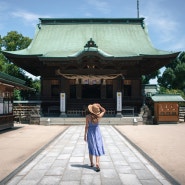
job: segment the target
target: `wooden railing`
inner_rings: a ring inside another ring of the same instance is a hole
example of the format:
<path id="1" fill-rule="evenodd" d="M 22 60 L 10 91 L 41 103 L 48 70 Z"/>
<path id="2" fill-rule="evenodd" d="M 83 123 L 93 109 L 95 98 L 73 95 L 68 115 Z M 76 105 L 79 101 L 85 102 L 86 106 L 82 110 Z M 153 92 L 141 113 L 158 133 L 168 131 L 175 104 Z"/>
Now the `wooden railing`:
<path id="1" fill-rule="evenodd" d="M 100 103 L 106 110 L 106 115 L 104 116 L 115 116 L 116 111 L 115 113 L 116 105 L 115 100 L 111 99 L 110 100 L 106 99 L 87 99 L 79 100 L 73 99 L 75 100 L 68 100 L 67 103 L 67 115 L 72 117 L 79 116 L 84 116 L 88 113 L 87 108 L 89 104 L 98 103 Z"/>

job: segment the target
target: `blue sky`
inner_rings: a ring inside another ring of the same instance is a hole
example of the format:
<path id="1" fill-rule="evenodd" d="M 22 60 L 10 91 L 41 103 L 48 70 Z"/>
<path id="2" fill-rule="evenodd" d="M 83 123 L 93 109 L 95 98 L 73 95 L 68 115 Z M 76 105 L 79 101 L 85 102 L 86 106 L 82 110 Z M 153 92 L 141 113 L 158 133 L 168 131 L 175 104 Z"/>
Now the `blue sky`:
<path id="1" fill-rule="evenodd" d="M 12 31 L 16 31 L 24 36 L 27 36 L 33 39 L 36 26 L 39 22 L 38 18 L 89 18 L 135 18 L 137 17 L 137 0 L 66 0 L 0 0 L 0 35 L 3 36 L 7 35 L 8 32 Z M 170 51 L 185 51 L 185 31 L 184 16 L 185 0 L 168 1 L 170 0 L 139 0 L 140 13 L 139 11 L 140 17 L 145 17 L 145 23 L 147 26 L 149 35 L 152 42 L 155 48 Z"/>

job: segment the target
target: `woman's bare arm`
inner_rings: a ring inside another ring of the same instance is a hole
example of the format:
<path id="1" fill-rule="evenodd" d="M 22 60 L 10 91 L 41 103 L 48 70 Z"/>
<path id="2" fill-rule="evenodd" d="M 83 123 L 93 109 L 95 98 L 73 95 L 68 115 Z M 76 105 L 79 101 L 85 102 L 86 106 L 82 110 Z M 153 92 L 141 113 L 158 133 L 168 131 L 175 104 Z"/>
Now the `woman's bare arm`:
<path id="1" fill-rule="evenodd" d="M 99 118 L 103 117 L 106 112 L 105 108 L 103 108 L 100 104 L 96 104 L 99 106 L 100 110 L 100 114 L 98 116 Z"/>
<path id="2" fill-rule="evenodd" d="M 87 114 L 86 118 L 86 122 L 84 136 L 84 141 L 87 141 L 87 136 L 88 128 L 89 116 Z"/>

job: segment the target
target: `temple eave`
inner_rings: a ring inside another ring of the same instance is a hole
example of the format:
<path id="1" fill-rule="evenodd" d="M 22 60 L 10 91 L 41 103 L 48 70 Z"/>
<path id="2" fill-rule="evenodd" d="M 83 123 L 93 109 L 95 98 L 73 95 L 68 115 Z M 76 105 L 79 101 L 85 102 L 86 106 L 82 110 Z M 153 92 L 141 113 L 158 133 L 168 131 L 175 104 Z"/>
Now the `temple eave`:
<path id="1" fill-rule="evenodd" d="M 55 56 L 57 55 L 52 56 L 44 54 L 19 54 L 3 51 L 3 53 L 6 57 L 11 58 L 15 58 L 19 59 L 23 58 L 30 59 L 37 59 L 42 61 L 47 60 L 61 61 L 64 60 L 77 60 L 85 56 L 98 56 L 101 58 L 109 60 L 138 60 L 145 59 L 150 58 L 148 59 L 155 58 L 162 59 L 169 58 L 173 58 L 177 57 L 180 53 L 180 52 L 169 53 L 165 54 L 156 54 L 158 55 L 151 54 L 147 54 L 129 55 L 123 55 L 118 56 L 109 54 L 105 55 L 102 54 L 102 53 L 95 51 L 90 51 L 80 52 L 80 54 L 73 54 L 66 56 Z"/>

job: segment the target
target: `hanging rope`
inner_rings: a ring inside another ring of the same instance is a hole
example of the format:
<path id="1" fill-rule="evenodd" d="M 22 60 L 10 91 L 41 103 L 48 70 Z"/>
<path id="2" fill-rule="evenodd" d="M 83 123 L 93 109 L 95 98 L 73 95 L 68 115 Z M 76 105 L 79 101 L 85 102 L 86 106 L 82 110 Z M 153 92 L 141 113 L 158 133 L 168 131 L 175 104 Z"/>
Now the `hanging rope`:
<path id="1" fill-rule="evenodd" d="M 76 79 L 91 80 L 91 79 L 96 80 L 104 79 L 107 80 L 111 79 L 111 80 L 116 78 L 120 76 L 122 76 L 122 74 L 117 74 L 101 75 L 86 75 L 70 74 L 64 74 L 60 72 L 60 70 L 59 68 L 56 72 L 57 75 L 60 75 L 64 77 L 65 78 L 70 79 L 74 79 L 72 80 Z"/>

